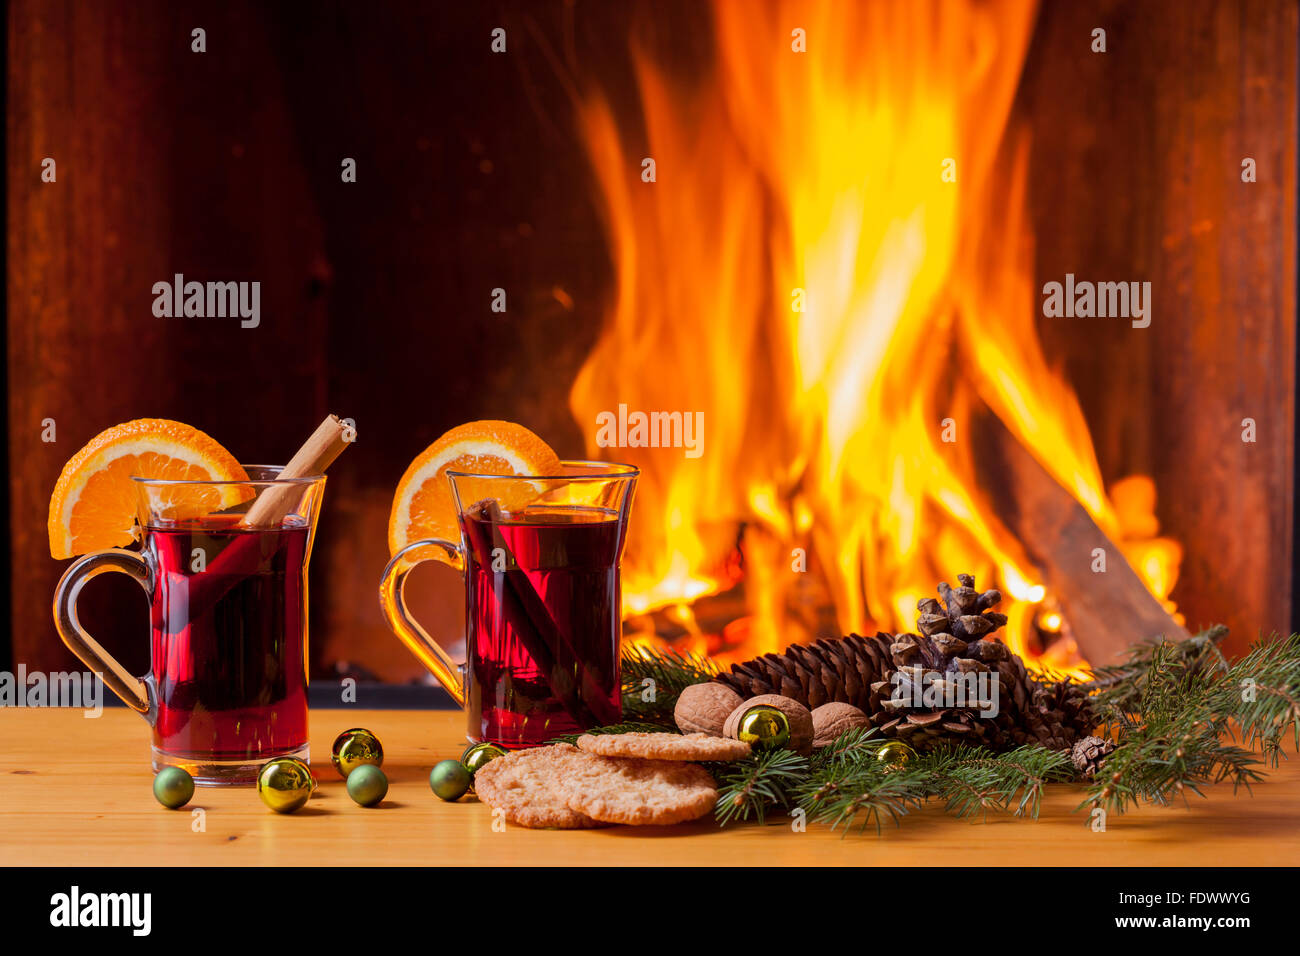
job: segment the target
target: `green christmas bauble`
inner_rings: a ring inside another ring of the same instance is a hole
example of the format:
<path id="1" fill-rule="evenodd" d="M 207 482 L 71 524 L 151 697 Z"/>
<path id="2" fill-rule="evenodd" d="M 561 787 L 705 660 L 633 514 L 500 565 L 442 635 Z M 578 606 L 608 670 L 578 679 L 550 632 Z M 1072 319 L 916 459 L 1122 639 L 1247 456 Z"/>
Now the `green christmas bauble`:
<path id="1" fill-rule="evenodd" d="M 769 750 L 789 746 L 791 733 L 788 717 L 778 708 L 765 705 L 757 705 L 744 712 L 737 725 L 737 739 L 750 744 L 757 750 Z"/>
<path id="2" fill-rule="evenodd" d="M 496 744 L 487 742 L 473 744 L 466 748 L 461 757 L 460 762 L 470 775 L 471 779 L 480 768 L 492 759 L 505 755 L 505 749 Z"/>
<path id="3" fill-rule="evenodd" d="M 383 760 L 383 748 L 377 736 L 365 728 L 353 728 L 340 733 L 333 743 L 331 761 L 337 772 L 346 780 L 357 767 L 364 765 L 382 766 Z"/>
<path id="4" fill-rule="evenodd" d="M 257 786 L 259 796 L 268 807 L 278 813 L 292 813 L 306 804 L 315 788 L 315 781 L 309 766 L 303 760 L 293 757 L 282 757 L 267 762 L 258 773 Z"/>
<path id="5" fill-rule="evenodd" d="M 195 786 L 192 776 L 183 768 L 175 766 L 169 766 L 164 768 L 155 775 L 153 782 L 153 793 L 158 802 L 169 809 L 177 809 L 187 804 L 194 794 Z"/>
<path id="6" fill-rule="evenodd" d="M 436 764 L 430 774 L 430 786 L 434 793 L 444 801 L 455 801 L 467 792 L 472 782 L 471 774 L 460 761 L 448 759 Z"/>
<path id="7" fill-rule="evenodd" d="M 371 808 L 383 800 L 388 790 L 388 781 L 386 776 L 378 766 L 363 764 L 352 771 L 347 777 L 346 788 L 349 795 L 358 805 Z"/>
<path id="8" fill-rule="evenodd" d="M 887 772 L 906 765 L 915 755 L 915 751 L 909 746 L 901 741 L 893 740 L 883 744 L 877 751 L 877 760 L 886 767 Z"/>

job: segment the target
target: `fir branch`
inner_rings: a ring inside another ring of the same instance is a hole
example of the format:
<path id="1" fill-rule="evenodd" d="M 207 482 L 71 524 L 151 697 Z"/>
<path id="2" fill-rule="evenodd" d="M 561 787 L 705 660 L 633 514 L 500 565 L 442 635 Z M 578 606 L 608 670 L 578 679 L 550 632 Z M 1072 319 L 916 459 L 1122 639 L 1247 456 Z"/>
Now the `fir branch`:
<path id="1" fill-rule="evenodd" d="M 1147 685 L 1156 657 L 1160 657 L 1162 667 L 1197 673 L 1226 670 L 1228 664 L 1217 646 L 1229 632 L 1225 626 L 1215 625 L 1182 642 L 1160 640 L 1132 645 L 1126 653 L 1124 661 L 1117 665 L 1094 668 L 1094 680 L 1085 685 L 1098 691 L 1092 698 L 1094 708 L 1103 719 L 1122 712 L 1136 710 Z"/>
<path id="2" fill-rule="evenodd" d="M 1235 790 L 1260 780 L 1258 748 L 1275 764 L 1288 735 L 1300 750 L 1300 640 L 1298 636 L 1258 644 L 1231 666 L 1217 648 L 1226 630 L 1216 626 L 1182 643 L 1160 641 L 1134 647 L 1121 665 L 1097 669 L 1092 700 L 1100 725 L 1118 740 L 1080 806 L 1120 811 L 1146 803 L 1167 804 L 1201 792 L 1203 784 L 1231 782 Z M 1069 753 L 1030 745 L 999 754 L 968 746 L 947 747 L 914 758 L 902 767 L 878 761 L 879 749 L 889 741 L 872 728 L 850 730 L 808 759 L 787 750 L 767 752 L 734 763 L 708 765 L 720 788 L 715 814 L 720 825 L 752 819 L 762 822 L 774 810 L 801 807 L 811 820 L 850 830 L 895 823 L 933 797 L 943 801 L 946 811 L 964 819 L 986 816 L 991 811 L 1037 818 L 1047 784 L 1075 777 Z M 628 648 L 623 657 L 625 723 L 592 732 L 653 731 L 673 726 L 672 709 L 682 688 L 711 679 L 717 671 L 707 659 L 675 652 Z"/>
<path id="3" fill-rule="evenodd" d="M 793 803 L 792 790 L 806 779 L 808 771 L 808 759 L 788 749 L 777 749 L 756 754 L 740 761 L 708 765 L 720 787 L 714 814 L 720 826 L 739 820 L 744 821 L 754 816 L 760 825 L 764 822 L 767 813 L 775 809 L 788 809 Z"/>
<path id="4" fill-rule="evenodd" d="M 845 835 L 856 827 L 861 832 L 873 824 L 878 834 L 886 823 L 901 824 L 901 819 L 912 809 L 918 809 L 929 795 L 932 782 L 930 769 L 922 767 L 883 765 L 878 761 L 861 760 L 832 763 L 814 774 L 795 791 L 799 807 L 805 810 L 810 820 L 829 824 L 832 829 L 843 826 Z"/>
<path id="5" fill-rule="evenodd" d="M 1285 639 L 1276 638 L 1256 643 L 1245 656 L 1231 667 L 1218 687 L 1212 704 L 1216 715 L 1229 717 L 1233 724 L 1232 732 L 1240 734 L 1240 738 L 1247 747 L 1260 749 L 1271 766 L 1277 766 L 1283 740 L 1289 735 L 1296 750 L 1300 752 L 1300 635 L 1294 634 Z"/>
<path id="6" fill-rule="evenodd" d="M 877 760 L 879 748 L 890 741 L 878 735 L 878 729 L 874 727 L 849 728 L 828 745 L 815 752 L 810 762 L 810 768 L 815 771 L 832 766 L 858 763 Z"/>
<path id="7" fill-rule="evenodd" d="M 658 649 L 640 645 L 630 645 L 622 651 L 622 670 L 624 682 L 638 685 L 645 678 L 653 679 L 659 691 L 667 691 L 677 694 L 687 686 L 708 681 L 718 674 L 717 666 L 709 659 L 695 654 L 685 654 L 672 649 Z"/>
<path id="8" fill-rule="evenodd" d="M 833 828 L 843 826 L 846 834 L 856 827 L 862 832 L 874 824 L 878 834 L 887 821 L 898 825 L 911 808 L 919 808 L 930 794 L 932 784 L 930 767 L 916 765 L 924 760 L 902 765 L 880 763 L 879 750 L 892 740 L 878 736 L 878 729 L 873 727 L 848 729 L 812 757 L 809 776 L 796 790 L 798 804 L 813 821 L 827 823 Z"/>
<path id="9" fill-rule="evenodd" d="M 928 759 L 927 766 L 932 776 L 935 795 L 945 801 L 945 810 L 961 818 L 985 817 L 989 811 L 1012 812 L 1017 816 L 1038 817 L 1045 785 L 1049 782 L 1067 781 L 1074 777 L 1074 769 L 1068 753 L 1032 744 L 1003 753 L 991 753 L 967 746 L 939 752 Z"/>
<path id="10" fill-rule="evenodd" d="M 1204 796 L 1200 784 L 1232 781 L 1234 791 L 1258 781 L 1262 776 L 1255 768 L 1259 761 L 1256 755 L 1240 747 L 1223 741 L 1211 722 L 1196 719 L 1194 715 L 1183 715 L 1178 722 L 1165 721 L 1140 727 L 1126 739 L 1106 758 L 1101 771 L 1091 784 L 1079 809 L 1098 807 L 1118 813 L 1145 802 L 1167 805 L 1180 798 L 1185 801 L 1189 792 Z"/>
<path id="11" fill-rule="evenodd" d="M 685 654 L 669 649 L 658 649 L 637 645 L 629 645 L 623 649 L 621 661 L 623 713 L 625 717 L 675 729 L 672 715 L 677 698 L 685 687 L 710 680 L 718 673 L 717 668 L 709 659 L 693 654 Z"/>
<path id="12" fill-rule="evenodd" d="M 1261 779 L 1258 756 L 1230 741 L 1238 731 L 1248 745 L 1259 746 L 1275 763 L 1282 738 L 1288 728 L 1295 737 L 1300 693 L 1300 643 L 1294 638 L 1257 645 L 1245 658 L 1230 666 L 1206 646 L 1196 653 L 1166 641 L 1156 645 L 1144 656 L 1146 671 L 1128 675 L 1103 710 L 1108 726 L 1117 732 L 1117 747 L 1106 759 L 1098 778 L 1091 785 L 1081 808 L 1096 807 L 1120 812 L 1144 802 L 1166 805 L 1191 793 L 1203 796 L 1200 784 L 1230 781 L 1235 791 Z"/>
<path id="13" fill-rule="evenodd" d="M 931 796 L 944 800 L 945 810 L 962 818 L 985 816 L 990 810 L 1037 818 L 1046 783 L 1072 779 L 1073 770 L 1068 754 L 1039 746 L 1025 746 L 1001 754 L 969 746 L 946 747 L 914 758 L 907 765 L 880 764 L 876 757 L 887 740 L 873 736 L 872 731 L 848 731 L 814 758 L 813 773 L 800 791 L 800 803 L 814 820 L 863 829 L 874 823 L 879 832 L 885 821 L 899 823 L 909 809 L 921 807 Z"/>

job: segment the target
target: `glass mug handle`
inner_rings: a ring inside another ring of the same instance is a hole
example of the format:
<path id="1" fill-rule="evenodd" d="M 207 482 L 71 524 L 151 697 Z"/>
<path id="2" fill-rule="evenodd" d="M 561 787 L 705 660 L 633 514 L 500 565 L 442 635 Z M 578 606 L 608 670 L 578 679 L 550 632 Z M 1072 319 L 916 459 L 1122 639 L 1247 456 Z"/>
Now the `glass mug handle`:
<path id="1" fill-rule="evenodd" d="M 76 603 L 84 583 L 99 574 L 112 571 L 124 573 L 135 579 L 149 596 L 153 592 L 153 569 L 135 552 L 115 548 L 93 552 L 82 557 L 70 566 L 62 577 L 56 589 L 53 609 L 56 628 L 65 645 L 86 665 L 100 675 L 102 682 L 130 707 L 152 722 L 150 693 L 146 681 L 133 676 L 82 627 L 77 616 Z"/>
<path id="2" fill-rule="evenodd" d="M 441 548 L 452 561 L 452 565 L 463 571 L 464 557 L 459 544 L 443 539 L 433 538 L 414 542 L 401 549 L 391 560 L 385 570 L 380 585 L 381 609 L 391 630 L 436 678 L 462 708 L 466 703 L 466 690 L 461 663 L 454 660 L 423 628 L 410 614 L 404 598 L 404 585 L 408 575 L 419 563 L 438 556 L 434 549 Z"/>

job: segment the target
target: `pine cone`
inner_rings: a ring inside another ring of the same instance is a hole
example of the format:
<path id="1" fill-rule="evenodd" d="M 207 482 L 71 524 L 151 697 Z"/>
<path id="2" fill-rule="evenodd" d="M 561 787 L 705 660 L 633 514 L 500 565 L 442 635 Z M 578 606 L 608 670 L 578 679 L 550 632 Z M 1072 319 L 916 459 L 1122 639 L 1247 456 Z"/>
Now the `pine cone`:
<path id="1" fill-rule="evenodd" d="M 945 741 L 975 744 L 999 750 L 1035 743 L 1054 749 L 1066 749 L 1092 726 L 1085 692 L 1068 681 L 1045 683 L 1034 678 L 1020 658 L 990 636 L 1007 622 L 1006 616 L 990 610 L 1002 601 L 998 590 L 976 591 L 973 576 L 961 574 L 956 590 L 942 582 L 937 589 L 945 604 L 931 598 L 918 602 L 918 635 L 901 634 L 889 648 L 895 667 L 874 690 L 882 697 L 882 710 L 871 717 L 884 735 L 899 738 L 921 751 Z M 927 683 L 941 693 L 969 674 L 981 674 L 997 675 L 998 708 L 996 716 L 985 716 L 979 706 L 915 707 L 913 688 Z"/>
<path id="2" fill-rule="evenodd" d="M 729 673 L 713 678 L 746 698 L 769 693 L 792 697 L 812 710 L 828 702 L 845 702 L 861 708 L 885 736 L 900 738 L 921 751 L 942 741 L 965 742 L 1000 750 L 1031 743 L 1065 750 L 1093 727 L 1085 691 L 1068 681 L 1047 683 L 1035 678 L 1016 655 L 990 636 L 1006 623 L 1006 616 L 992 610 L 1002 600 L 998 590 L 975 591 L 973 576 L 958 575 L 959 588 L 940 583 L 938 590 L 945 603 L 928 598 L 918 603 L 918 634 L 861 636 L 856 634 L 789 648 L 783 655 L 770 654 L 733 666 Z M 910 686 L 924 682 L 928 671 L 940 690 L 963 674 L 998 674 L 998 716 L 983 717 L 978 707 L 911 707 Z M 895 673 L 907 699 L 893 701 Z"/>
<path id="3" fill-rule="evenodd" d="M 1007 622 L 1005 615 L 991 611 L 1002 599 L 999 591 L 977 592 L 971 575 L 959 575 L 957 590 L 942 582 L 937 588 L 945 604 L 931 598 L 918 602 L 918 634 L 899 634 L 889 648 L 893 666 L 872 689 L 881 696 L 881 711 L 871 714 L 873 722 L 885 736 L 900 738 L 919 751 L 945 740 L 959 741 L 1001 749 L 1009 745 L 1006 721 L 982 718 L 977 707 L 921 707 L 916 703 L 929 690 L 945 696 L 969 675 L 998 674 L 999 685 L 1003 679 L 1000 664 L 1009 663 L 1012 656 L 1002 643 L 983 639 Z"/>
<path id="4" fill-rule="evenodd" d="M 793 645 L 783 654 L 770 653 L 741 664 L 733 664 L 730 672 L 713 679 L 747 698 L 764 694 L 778 694 L 793 698 L 811 710 L 830 702 L 850 703 L 869 715 L 880 709 L 880 696 L 872 689 L 892 667 L 889 656 L 890 635 L 878 634 L 873 637 L 851 634 L 841 639 L 826 639 L 807 645 Z"/>
<path id="5" fill-rule="evenodd" d="M 1090 735 L 1076 741 L 1072 747 L 1071 754 L 1072 762 L 1080 774 L 1091 778 L 1100 770 L 1106 758 L 1115 748 L 1115 744 L 1109 740 Z"/>

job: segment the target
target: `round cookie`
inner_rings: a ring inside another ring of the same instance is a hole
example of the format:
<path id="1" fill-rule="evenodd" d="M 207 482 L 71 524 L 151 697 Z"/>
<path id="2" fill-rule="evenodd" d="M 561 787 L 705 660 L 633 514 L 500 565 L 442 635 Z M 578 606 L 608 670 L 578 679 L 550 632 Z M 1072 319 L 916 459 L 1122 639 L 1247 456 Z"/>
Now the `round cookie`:
<path id="1" fill-rule="evenodd" d="M 509 821 L 528 828 L 576 829 L 598 827 L 604 824 L 568 806 L 565 782 L 575 766 L 600 760 L 570 745 L 562 744 L 512 752 L 492 760 L 476 771 L 473 787 L 480 800 L 494 808 L 502 809 Z"/>
<path id="2" fill-rule="evenodd" d="M 586 752 L 602 756 L 674 761 L 732 761 L 751 755 L 751 745 L 738 740 L 696 732 L 688 734 L 631 732 L 620 734 L 598 735 L 585 734 L 577 739 L 577 746 Z"/>
<path id="3" fill-rule="evenodd" d="M 716 803 L 717 795 L 714 779 L 704 768 L 689 762 L 588 756 L 590 762 L 574 762 L 565 768 L 566 775 L 560 784 L 571 810 L 605 823 L 635 825 L 667 825 L 696 819 L 709 813 Z"/>

